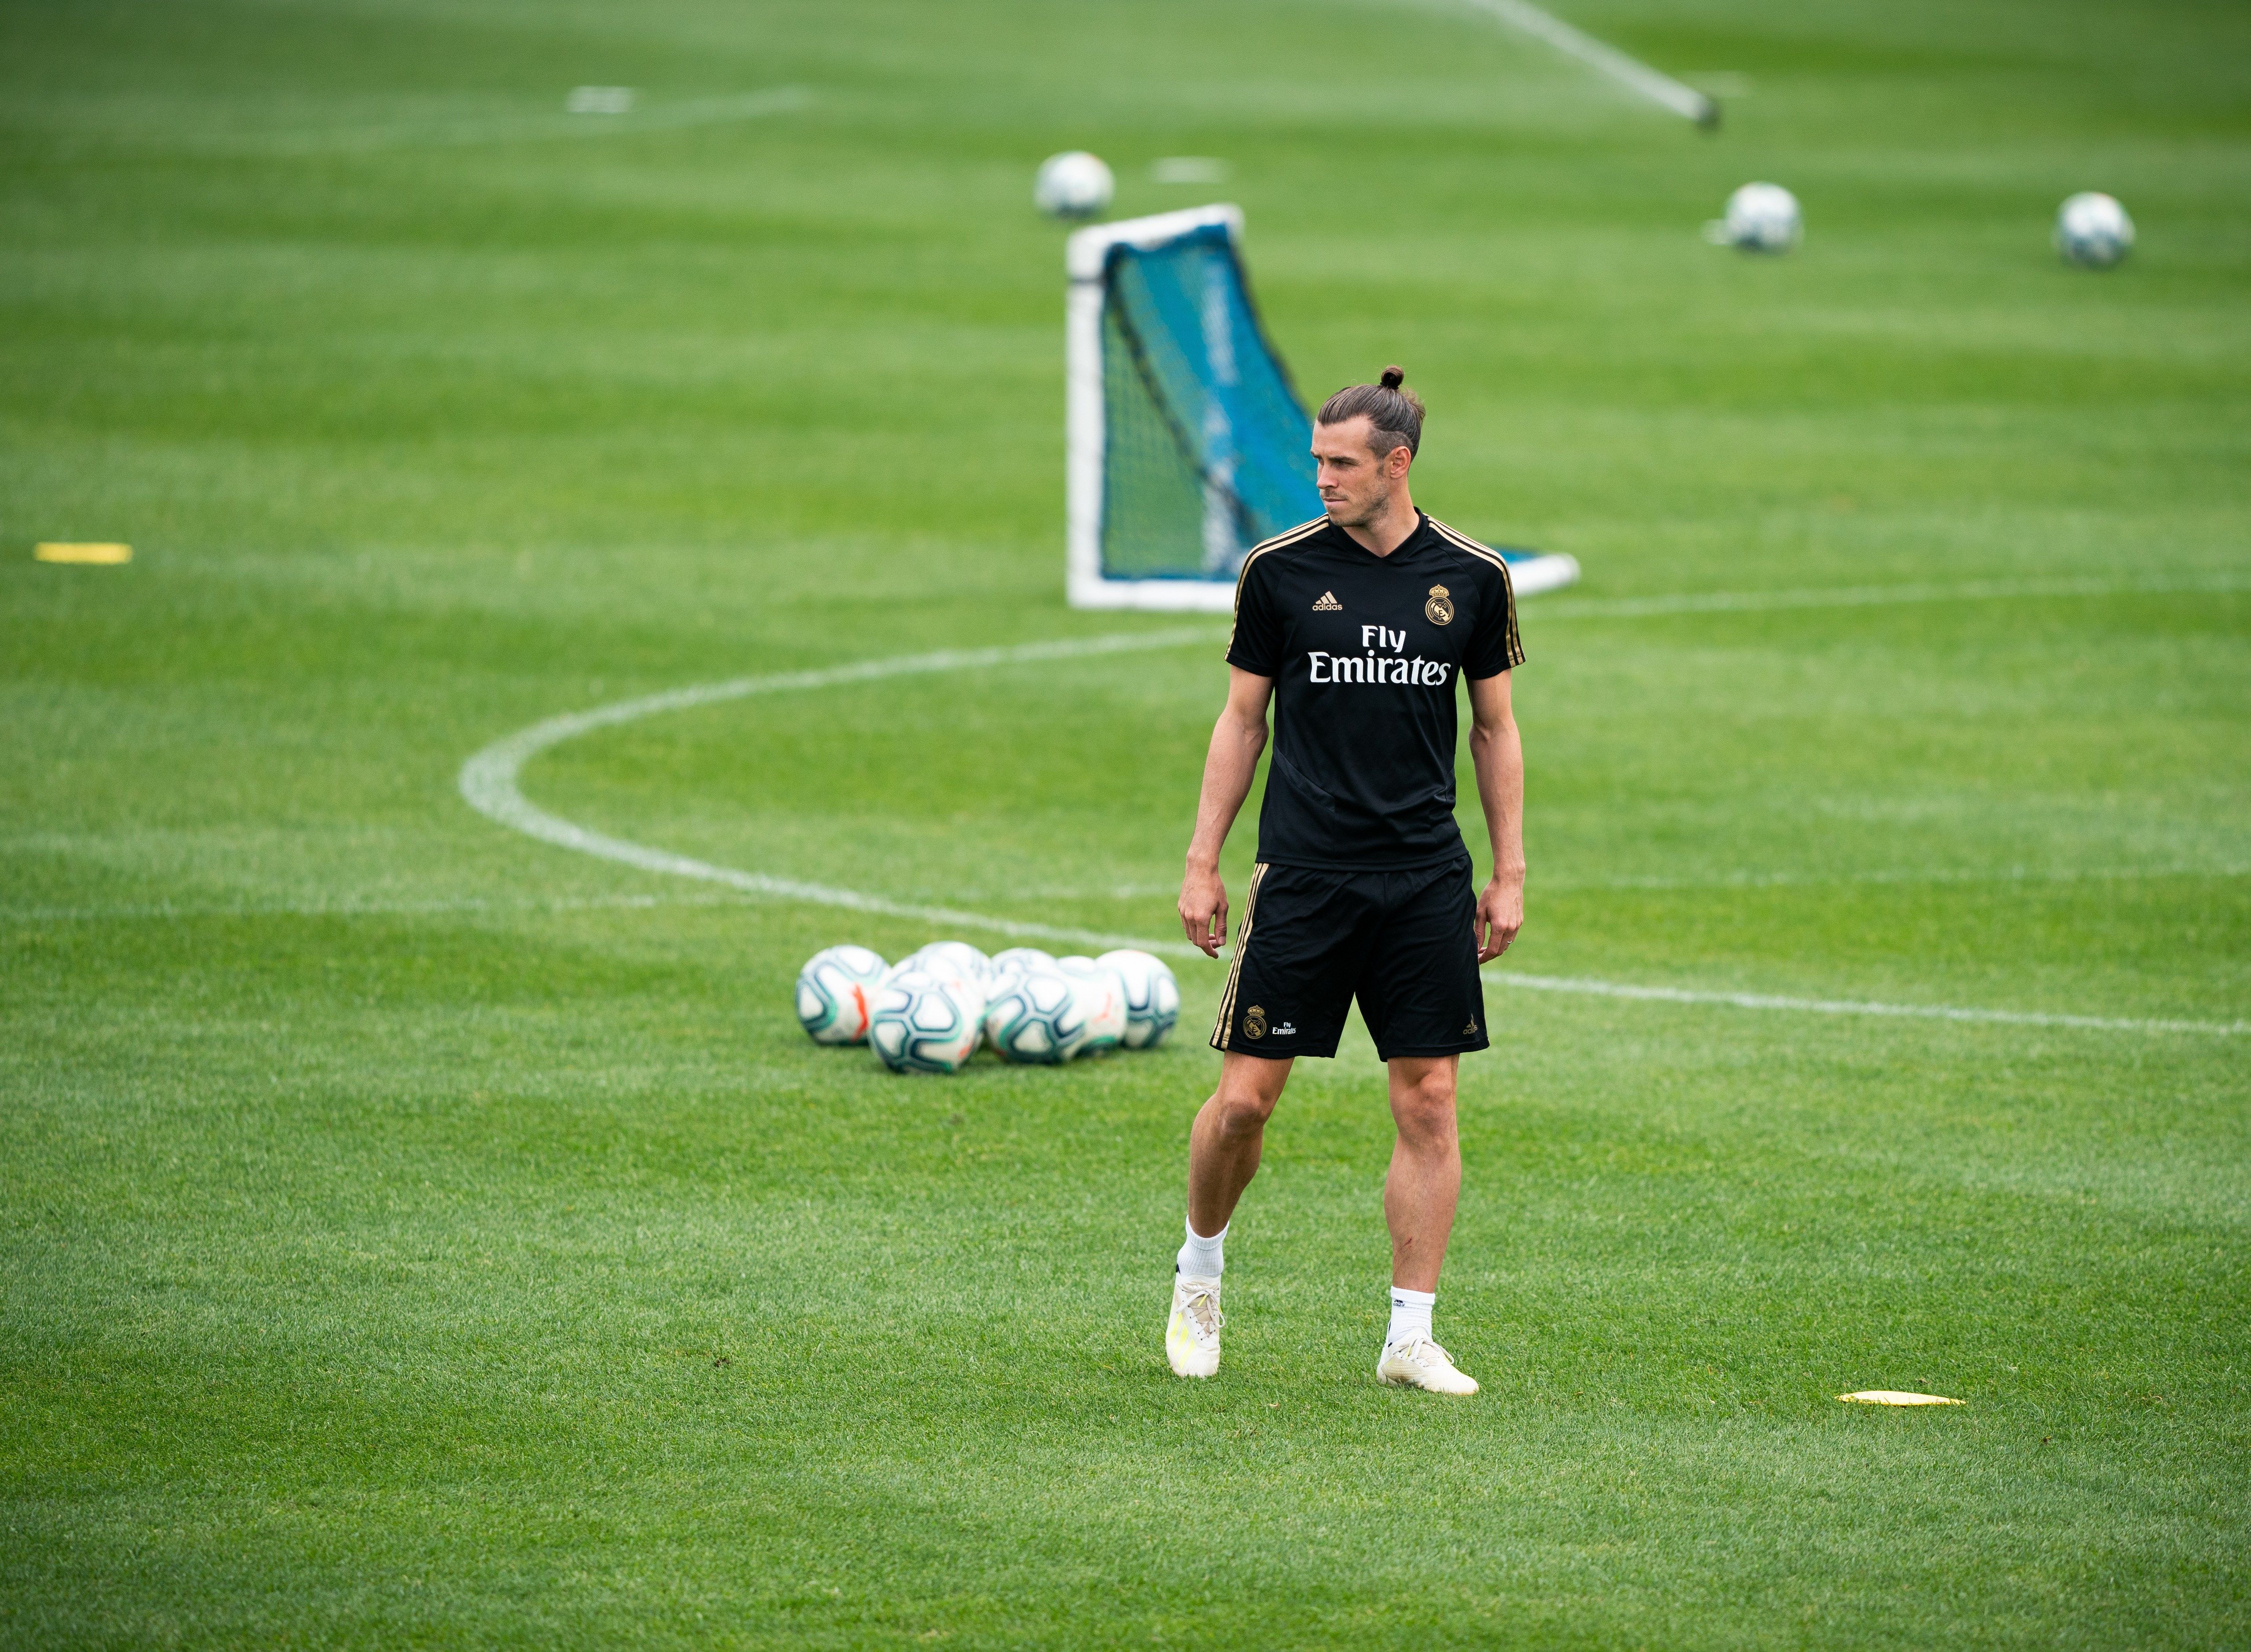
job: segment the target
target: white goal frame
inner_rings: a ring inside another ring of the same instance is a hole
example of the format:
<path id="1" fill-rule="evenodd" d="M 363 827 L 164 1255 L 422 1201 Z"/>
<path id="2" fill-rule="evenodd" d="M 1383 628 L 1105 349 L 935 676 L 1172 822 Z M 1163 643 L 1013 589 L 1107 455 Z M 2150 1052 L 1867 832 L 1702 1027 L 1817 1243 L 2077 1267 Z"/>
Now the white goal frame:
<path id="1" fill-rule="evenodd" d="M 1230 242 L 1240 247 L 1244 218 L 1238 205 L 1222 204 L 1091 226 L 1071 234 L 1066 246 L 1066 265 L 1070 280 L 1066 320 L 1067 524 L 1067 598 L 1071 607 L 1229 613 L 1235 602 L 1233 579 L 1166 578 L 1113 579 L 1104 576 L 1101 556 L 1105 426 L 1102 331 L 1105 270 L 1111 247 L 1122 244 L 1148 249 L 1196 230 L 1216 225 L 1225 227 Z"/>

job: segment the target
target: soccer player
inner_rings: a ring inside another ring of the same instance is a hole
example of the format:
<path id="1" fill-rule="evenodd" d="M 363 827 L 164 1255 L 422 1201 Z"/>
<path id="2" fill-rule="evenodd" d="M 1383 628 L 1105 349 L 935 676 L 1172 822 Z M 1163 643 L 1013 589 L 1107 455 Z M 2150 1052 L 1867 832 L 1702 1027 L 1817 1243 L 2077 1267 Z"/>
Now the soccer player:
<path id="1" fill-rule="evenodd" d="M 1332 1057 L 1354 997 L 1387 1068 L 1396 1137 L 1383 1196 L 1392 1246 L 1391 1318 L 1376 1369 L 1382 1381 L 1460 1396 L 1478 1390 L 1431 1337 L 1431 1312 L 1461 1184 L 1454 1097 L 1459 1054 L 1489 1045 L 1478 967 L 1505 951 L 1523 923 L 1522 759 L 1506 674 L 1523 660 L 1508 570 L 1498 554 L 1418 511 L 1409 488 L 1425 410 L 1393 365 L 1375 384 L 1341 389 L 1319 409 L 1312 445 L 1325 514 L 1251 550 L 1238 577 L 1229 695 L 1209 750 L 1179 908 L 1188 938 L 1213 957 L 1227 938 L 1228 898 L 1217 867 L 1222 847 L 1256 774 L 1272 701 L 1274 744 L 1252 873 L 1211 1044 L 1224 1053 L 1220 1082 L 1192 1126 L 1186 1241 L 1179 1252 L 1166 1351 L 1176 1374 L 1209 1378 L 1219 1365 L 1223 1242 L 1235 1206 L 1258 1168 L 1264 1131 L 1298 1056 Z M 1458 678 L 1466 681 L 1472 715 L 1471 750 L 1491 844 L 1493 875 L 1480 895 L 1454 817 Z"/>

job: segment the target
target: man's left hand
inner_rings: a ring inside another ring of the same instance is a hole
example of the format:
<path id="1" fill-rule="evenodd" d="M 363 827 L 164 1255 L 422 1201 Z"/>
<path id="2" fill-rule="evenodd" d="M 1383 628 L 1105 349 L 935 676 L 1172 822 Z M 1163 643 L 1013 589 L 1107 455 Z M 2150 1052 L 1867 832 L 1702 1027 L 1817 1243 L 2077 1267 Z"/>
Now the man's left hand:
<path id="1" fill-rule="evenodd" d="M 1497 875 L 1486 888 L 1479 900 L 1473 922 L 1473 932 L 1479 939 L 1478 962 L 1481 965 L 1499 957 L 1508 949 L 1520 930 L 1524 922 L 1523 885 L 1520 880 L 1506 882 Z"/>

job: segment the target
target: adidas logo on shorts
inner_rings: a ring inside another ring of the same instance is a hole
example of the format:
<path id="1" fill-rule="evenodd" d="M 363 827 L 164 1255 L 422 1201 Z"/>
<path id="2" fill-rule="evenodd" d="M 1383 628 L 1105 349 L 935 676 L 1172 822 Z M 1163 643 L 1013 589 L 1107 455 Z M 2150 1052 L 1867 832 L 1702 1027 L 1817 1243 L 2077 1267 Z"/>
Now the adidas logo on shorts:
<path id="1" fill-rule="evenodd" d="M 1312 605 L 1314 612 L 1342 612 L 1343 605 L 1334 598 L 1333 591 L 1325 591 L 1321 598 Z"/>

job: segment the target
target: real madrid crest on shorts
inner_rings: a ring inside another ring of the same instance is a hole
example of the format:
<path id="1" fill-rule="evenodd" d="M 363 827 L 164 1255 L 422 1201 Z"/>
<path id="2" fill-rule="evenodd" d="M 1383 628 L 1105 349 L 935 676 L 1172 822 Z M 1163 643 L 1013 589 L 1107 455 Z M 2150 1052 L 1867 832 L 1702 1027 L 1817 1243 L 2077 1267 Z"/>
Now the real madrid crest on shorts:
<path id="1" fill-rule="evenodd" d="M 1447 588 L 1441 584 L 1434 584 L 1430 590 L 1424 610 L 1426 617 L 1433 625 L 1444 626 L 1451 623 L 1456 613 Z"/>
<path id="2" fill-rule="evenodd" d="M 1253 1005 L 1245 1012 L 1243 1020 L 1243 1032 L 1247 1037 L 1256 1040 L 1263 1037 L 1267 1030 L 1267 1022 L 1265 1013 L 1261 1006 Z"/>

